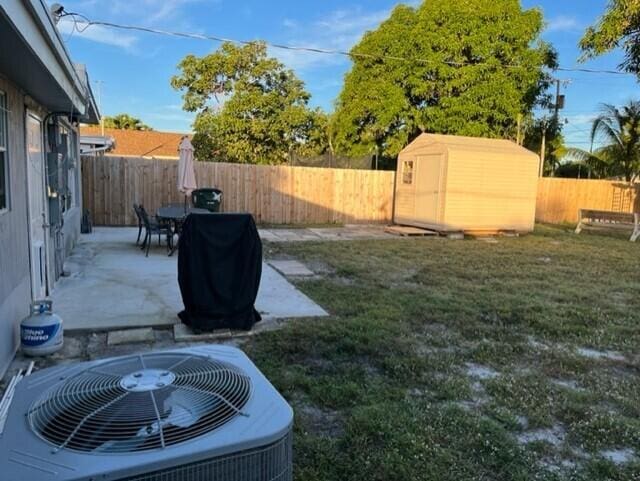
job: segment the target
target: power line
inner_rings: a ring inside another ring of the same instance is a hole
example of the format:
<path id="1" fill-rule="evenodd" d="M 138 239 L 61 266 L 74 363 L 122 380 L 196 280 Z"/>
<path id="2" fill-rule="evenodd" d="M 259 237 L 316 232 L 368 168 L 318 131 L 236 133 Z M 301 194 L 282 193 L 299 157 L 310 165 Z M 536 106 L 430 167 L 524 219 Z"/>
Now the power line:
<path id="1" fill-rule="evenodd" d="M 227 42 L 242 45 L 254 44 L 256 40 L 251 41 L 228 38 L 212 35 L 187 32 L 172 31 L 142 26 L 128 25 L 102 21 L 94 21 L 81 14 L 69 12 L 61 16 L 70 17 L 74 23 L 74 29 L 81 33 L 85 31 L 92 26 L 100 26 L 117 29 L 142 32 L 182 38 L 220 42 Z M 350 58 L 358 58 L 380 60 L 390 60 L 428 64 L 438 63 L 432 60 L 386 55 L 369 54 L 345 51 L 337 49 L 330 49 L 302 46 L 285 45 L 264 41 L 262 42 L 269 47 L 284 50 L 319 54 L 344 56 Z M 634 75 L 627 72 L 569 67 L 558 67 L 554 70 L 566 72 L 576 72 L 594 74 L 621 75 Z M 489 65 L 483 62 L 473 63 L 450 61 L 441 61 L 440 63 L 456 67 L 484 65 Z M 524 66 L 512 64 L 504 64 L 500 67 L 515 68 L 524 68 Z"/>
<path id="2" fill-rule="evenodd" d="M 572 67 L 556 67 L 557 72 L 558 71 L 575 72 L 595 74 L 600 74 L 623 75 L 627 76 L 631 75 L 636 75 L 631 73 L 613 70 L 599 69 L 595 69 Z"/>

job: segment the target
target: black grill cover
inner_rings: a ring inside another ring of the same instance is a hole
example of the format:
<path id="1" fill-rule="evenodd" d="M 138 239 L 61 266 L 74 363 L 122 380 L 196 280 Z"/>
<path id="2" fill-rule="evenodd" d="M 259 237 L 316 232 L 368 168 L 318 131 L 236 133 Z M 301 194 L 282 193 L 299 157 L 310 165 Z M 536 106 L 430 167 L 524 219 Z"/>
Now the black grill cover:
<path id="1" fill-rule="evenodd" d="M 262 244 L 253 217 L 248 214 L 190 214 L 183 225 L 179 243 L 178 279 L 185 310 L 178 314 L 182 322 L 196 330 L 208 331 L 223 328 L 249 330 L 262 319 L 254 306 L 260 284 L 262 265 Z"/>

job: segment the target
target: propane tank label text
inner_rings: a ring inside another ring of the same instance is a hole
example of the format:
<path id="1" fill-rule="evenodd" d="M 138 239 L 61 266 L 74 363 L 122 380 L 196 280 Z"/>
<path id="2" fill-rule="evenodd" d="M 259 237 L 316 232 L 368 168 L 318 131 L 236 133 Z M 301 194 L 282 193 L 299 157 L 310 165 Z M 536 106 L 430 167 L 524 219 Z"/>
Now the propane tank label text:
<path id="1" fill-rule="evenodd" d="M 39 345 L 46 342 L 54 336 L 58 329 L 58 325 L 51 325 L 47 326 L 43 326 L 38 328 L 28 327 L 21 327 L 21 339 L 23 344 L 29 346 L 34 346 Z"/>

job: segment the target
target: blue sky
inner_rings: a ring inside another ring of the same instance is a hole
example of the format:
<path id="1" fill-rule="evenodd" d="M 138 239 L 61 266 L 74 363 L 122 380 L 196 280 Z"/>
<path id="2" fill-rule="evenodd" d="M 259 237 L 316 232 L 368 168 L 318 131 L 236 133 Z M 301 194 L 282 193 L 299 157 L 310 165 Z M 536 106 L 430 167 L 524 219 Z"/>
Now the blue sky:
<path id="1" fill-rule="evenodd" d="M 259 0 L 62 0 L 66 10 L 81 13 L 94 20 L 208 34 L 237 39 L 262 39 L 277 43 L 347 50 L 368 30 L 376 27 L 399 2 L 390 0 L 274 0 L 269 2 Z M 123 112 L 132 114 L 158 130 L 189 132 L 193 116 L 181 110 L 181 93 L 172 90 L 168 81 L 176 71 L 176 65 L 187 54 L 203 55 L 218 47 L 217 43 L 115 30 L 94 26 L 82 33 L 72 32 L 71 24 L 61 21 L 60 27 L 74 61 L 87 64 L 92 81 L 101 81 L 102 110 L 107 116 Z M 639 87 L 634 77 L 568 72 L 560 72 L 559 77 L 569 82 L 564 89 L 567 104 L 562 116 L 568 120 L 564 133 L 569 143 L 587 148 L 589 123 L 602 102 L 620 104 L 632 98 L 640 97 Z M 592 24 L 604 11 L 606 0 L 523 0 L 524 8 L 539 7 L 544 11 L 547 24 L 544 36 L 559 52 L 561 66 L 576 67 L 579 54 L 577 44 L 586 26 Z M 330 110 L 341 87 L 344 74 L 349 68 L 348 58 L 274 50 L 271 52 L 296 71 L 305 82 L 312 95 L 312 104 Z M 582 65 L 590 68 L 615 69 L 622 57 L 617 52 Z M 94 92 L 98 92 L 98 83 L 93 83 Z"/>

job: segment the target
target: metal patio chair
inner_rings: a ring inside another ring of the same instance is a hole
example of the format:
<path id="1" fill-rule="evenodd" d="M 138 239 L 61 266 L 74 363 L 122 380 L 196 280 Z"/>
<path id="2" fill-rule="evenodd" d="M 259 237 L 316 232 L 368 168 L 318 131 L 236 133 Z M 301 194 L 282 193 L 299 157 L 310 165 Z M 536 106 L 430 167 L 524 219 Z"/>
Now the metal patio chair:
<path id="1" fill-rule="evenodd" d="M 141 204 L 138 207 L 145 230 L 145 237 L 141 248 L 146 251 L 145 256 L 148 257 L 151 242 L 154 235 L 158 235 L 158 245 L 160 245 L 162 236 L 164 236 L 167 240 L 167 248 L 171 250 L 171 243 L 172 231 L 171 226 L 167 223 L 160 222 L 156 217 L 149 216 L 149 215 Z"/>
<path id="2" fill-rule="evenodd" d="M 136 242 L 136 245 L 139 245 L 143 227 L 144 227 L 144 223 L 140 212 L 140 207 L 139 205 L 134 203 L 133 206 L 134 212 L 135 212 L 138 223 L 138 234 Z"/>

